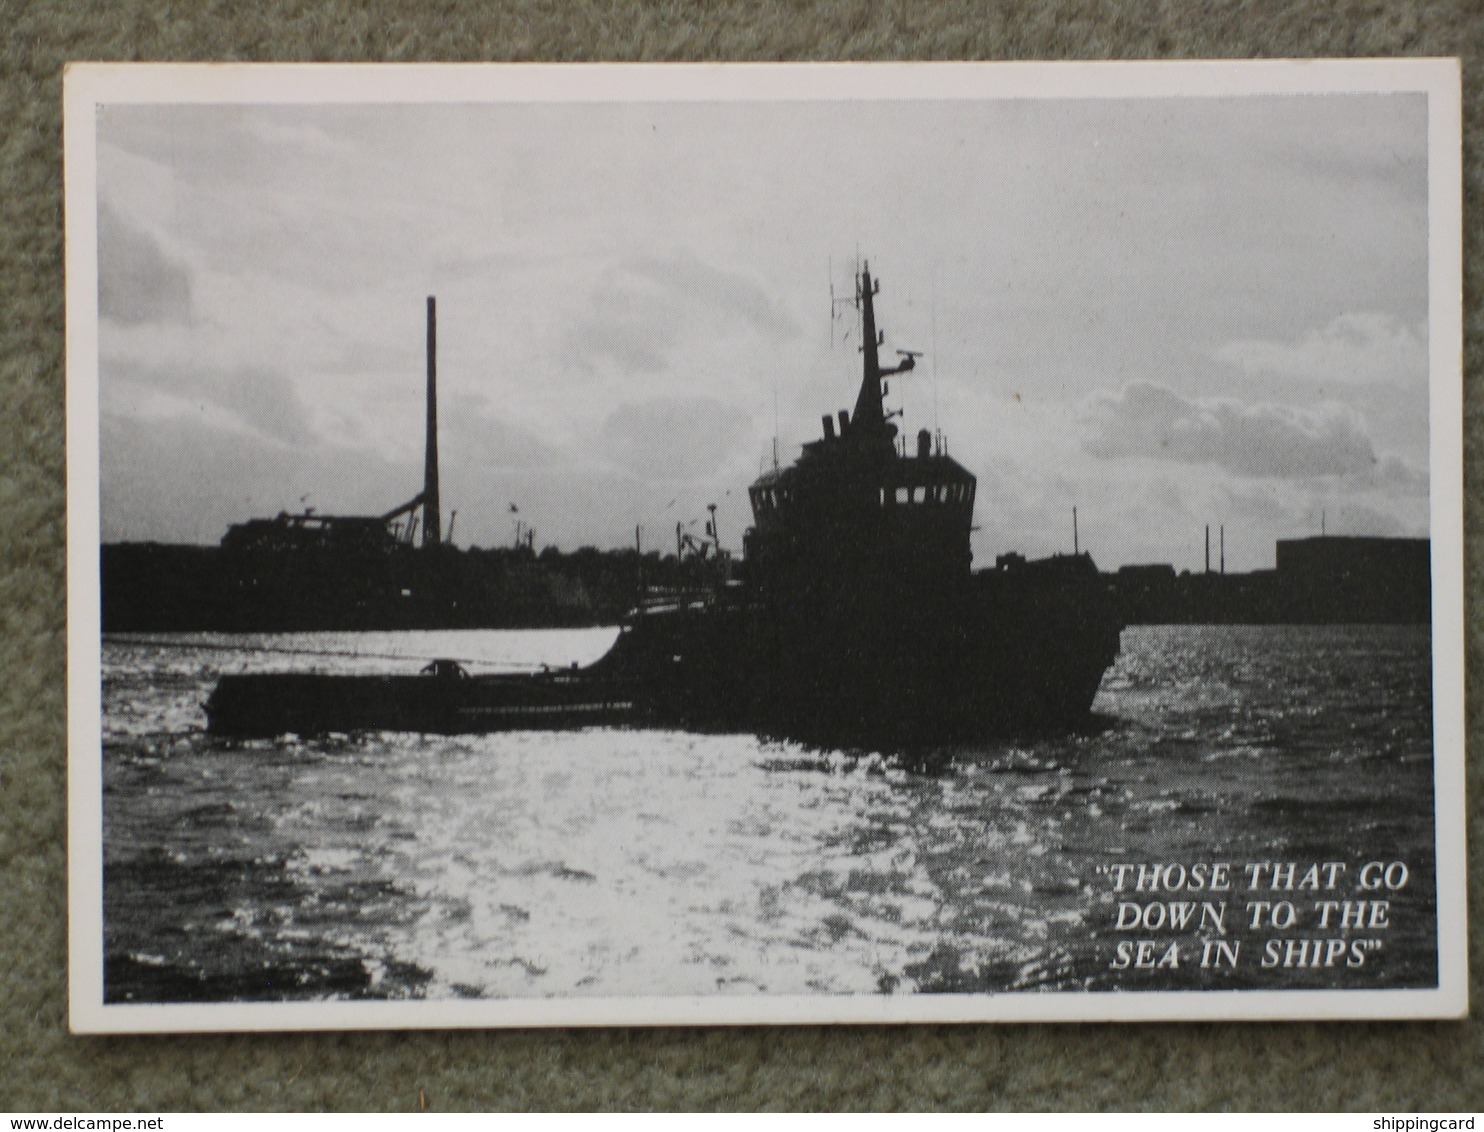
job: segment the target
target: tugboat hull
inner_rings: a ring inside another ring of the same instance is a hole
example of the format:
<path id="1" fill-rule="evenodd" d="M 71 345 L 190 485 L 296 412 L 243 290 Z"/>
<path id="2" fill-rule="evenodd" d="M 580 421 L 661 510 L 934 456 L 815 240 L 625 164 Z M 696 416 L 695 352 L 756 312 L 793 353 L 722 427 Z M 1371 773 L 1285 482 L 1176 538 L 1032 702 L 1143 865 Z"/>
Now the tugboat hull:
<path id="1" fill-rule="evenodd" d="M 1118 653 L 1120 623 L 1112 616 L 1092 617 L 1098 604 L 1073 600 L 1062 590 L 1039 601 L 982 594 L 965 613 L 950 652 L 918 625 L 922 649 L 896 649 L 885 659 L 827 632 L 791 639 L 760 606 L 696 604 L 642 612 L 629 621 L 611 652 L 588 668 L 526 675 L 346 676 L 278 673 L 223 676 L 206 705 L 210 732 L 243 738 L 379 730 L 450 734 L 611 726 L 651 726 L 713 731 L 750 731 L 826 744 L 914 744 L 1075 727 L 1086 722 L 1102 676 Z M 811 644 L 822 639 L 845 644 L 825 654 Z"/>
<path id="2" fill-rule="evenodd" d="M 641 613 L 627 625 L 611 653 L 591 669 L 633 689 L 636 717 L 660 726 L 746 730 L 834 745 L 858 743 L 904 745 L 1073 728 L 1087 723 L 1102 677 L 1119 652 L 1122 620 L 1093 569 L 1089 580 L 984 577 L 963 602 L 926 612 L 920 601 L 861 620 L 859 608 L 833 606 L 784 614 L 759 606 L 725 609 L 698 607 Z"/>
<path id="3" fill-rule="evenodd" d="M 634 717 L 634 703 L 626 688 L 578 674 L 481 677 L 428 674 L 417 676 L 348 676 L 274 673 L 223 676 L 205 705 L 210 733 L 240 737 L 272 737 L 285 734 L 314 735 L 323 733 L 384 730 L 451 734 L 514 730 L 548 730 L 626 723 Z"/>

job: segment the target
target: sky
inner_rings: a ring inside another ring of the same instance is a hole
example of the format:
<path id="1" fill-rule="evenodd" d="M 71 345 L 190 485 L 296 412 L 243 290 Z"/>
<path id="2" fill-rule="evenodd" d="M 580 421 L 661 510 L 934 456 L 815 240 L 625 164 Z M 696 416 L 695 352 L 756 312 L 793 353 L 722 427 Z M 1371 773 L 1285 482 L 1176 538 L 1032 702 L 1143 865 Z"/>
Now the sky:
<path id="1" fill-rule="evenodd" d="M 99 394 L 102 538 L 214 544 L 232 522 L 310 507 L 327 514 L 385 513 L 422 489 L 425 295 L 437 295 L 443 524 L 460 546 L 507 544 L 518 520 L 535 528 L 537 546 L 631 546 L 673 547 L 676 522 L 699 525 L 714 501 L 724 543 L 738 549 L 750 516 L 745 489 L 777 452 L 785 463 L 820 432 L 820 415 L 853 405 L 860 374 L 856 312 L 844 303 L 860 259 L 881 281 L 876 314 L 888 347 L 923 351 L 915 372 L 890 379 L 887 407 L 902 410 L 904 431 L 942 430 L 950 453 L 979 477 L 974 560 L 1071 550 L 1074 506 L 1082 545 L 1104 569 L 1147 561 L 1201 568 L 1204 526 L 1224 527 L 1228 570 L 1272 567 L 1275 540 L 1320 533 L 1426 536 L 1428 477 L 1426 96 L 1336 94 L 1152 99 L 375 105 L 106 105 L 98 111 Z"/>

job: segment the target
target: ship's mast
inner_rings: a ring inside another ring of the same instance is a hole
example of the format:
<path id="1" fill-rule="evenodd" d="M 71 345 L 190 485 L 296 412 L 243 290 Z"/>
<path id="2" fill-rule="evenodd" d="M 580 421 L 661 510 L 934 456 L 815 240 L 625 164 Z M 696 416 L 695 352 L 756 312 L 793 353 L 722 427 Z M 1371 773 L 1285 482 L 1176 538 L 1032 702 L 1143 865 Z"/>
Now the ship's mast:
<path id="1" fill-rule="evenodd" d="M 883 368 L 879 362 L 878 348 L 884 336 L 876 327 L 873 298 L 879 290 L 879 282 L 872 280 L 867 261 L 857 282 L 857 300 L 862 312 L 863 341 L 861 348 L 863 359 L 863 375 L 860 389 L 850 423 L 850 433 L 862 441 L 883 440 L 891 444 L 896 428 L 888 426 L 883 406 L 882 379 L 893 374 L 910 371 L 915 365 L 915 352 L 899 351 L 903 359 L 898 365 Z"/>
<path id="2" fill-rule="evenodd" d="M 868 261 L 863 267 L 857 286 L 857 298 L 861 305 L 863 325 L 863 338 L 861 349 L 863 356 L 863 379 L 852 416 L 851 428 L 859 434 L 872 435 L 880 432 L 885 422 L 881 386 L 882 375 L 878 355 L 879 340 L 875 320 L 873 298 L 880 285 L 871 279 Z"/>

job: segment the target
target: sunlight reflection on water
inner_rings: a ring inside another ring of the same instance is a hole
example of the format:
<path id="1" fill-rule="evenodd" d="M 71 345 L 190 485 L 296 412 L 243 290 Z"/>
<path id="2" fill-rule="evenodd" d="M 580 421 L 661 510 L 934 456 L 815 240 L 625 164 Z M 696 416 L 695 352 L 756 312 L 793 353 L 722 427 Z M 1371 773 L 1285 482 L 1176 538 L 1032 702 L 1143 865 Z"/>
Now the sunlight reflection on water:
<path id="1" fill-rule="evenodd" d="M 110 1001 L 269 998 L 833 993 L 1275 985 L 1259 971 L 1125 973 L 1111 970 L 1113 897 L 1099 866 L 1129 860 L 1407 859 L 1416 878 L 1383 959 L 1357 971 L 1290 972 L 1282 986 L 1431 985 L 1434 981 L 1429 637 L 1425 628 L 1131 628 L 1096 703 L 1100 726 L 1078 735 L 957 747 L 914 756 L 820 750 L 749 736 L 613 729 L 452 737 L 387 734 L 245 742 L 207 738 L 201 705 L 219 673 L 288 668 L 340 671 L 410 670 L 437 655 L 494 668 L 587 662 L 606 650 L 614 631 L 309 634 L 256 637 L 109 638 L 104 647 L 106 994 Z"/>

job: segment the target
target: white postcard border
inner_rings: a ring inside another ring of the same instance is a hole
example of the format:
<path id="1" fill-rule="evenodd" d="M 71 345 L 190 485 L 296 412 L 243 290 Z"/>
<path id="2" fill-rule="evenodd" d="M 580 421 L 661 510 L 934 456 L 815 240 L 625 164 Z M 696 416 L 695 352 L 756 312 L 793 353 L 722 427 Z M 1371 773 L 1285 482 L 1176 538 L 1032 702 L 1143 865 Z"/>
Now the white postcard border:
<path id="1" fill-rule="evenodd" d="M 1451 1018 L 1467 1014 L 1467 953 L 1463 566 L 1461 83 L 1457 59 L 1035 63 L 611 64 L 69 64 L 64 85 L 68 602 L 68 875 L 70 1024 L 75 1033 L 111 1033 L 604 1025 Z M 1438 975 L 1436 989 L 1045 992 L 892 996 L 729 996 L 462 1001 L 132 1005 L 103 1002 L 103 954 L 96 115 L 108 103 L 582 102 L 867 99 L 1157 98 L 1366 92 L 1427 94 L 1428 114 L 1432 600 Z"/>

